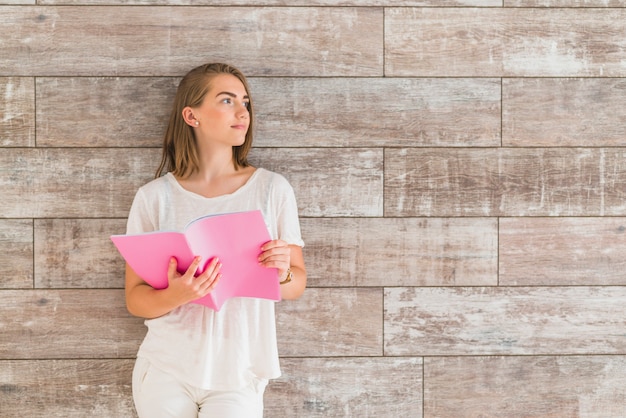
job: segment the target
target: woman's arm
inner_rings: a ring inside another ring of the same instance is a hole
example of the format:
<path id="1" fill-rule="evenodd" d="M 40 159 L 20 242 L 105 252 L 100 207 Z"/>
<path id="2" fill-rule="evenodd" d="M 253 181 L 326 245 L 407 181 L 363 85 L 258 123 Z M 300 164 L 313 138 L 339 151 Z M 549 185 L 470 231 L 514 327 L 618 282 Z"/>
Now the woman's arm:
<path id="1" fill-rule="evenodd" d="M 292 273 L 291 281 L 280 286 L 282 299 L 291 300 L 299 298 L 303 293 L 306 287 L 307 279 L 302 247 L 294 245 L 289 245 L 285 242 L 281 240 L 274 240 L 267 243 L 261 248 L 263 252 L 259 257 L 260 263 L 266 267 L 271 268 L 277 268 L 279 273 L 279 280 L 282 281 L 286 278 L 288 270 Z"/>
<path id="2" fill-rule="evenodd" d="M 204 296 L 212 291 L 218 282 L 221 276 L 219 272 L 221 265 L 218 259 L 213 259 L 202 274 L 196 277 L 195 273 L 201 261 L 200 257 L 196 257 L 185 273 L 181 275 L 177 270 L 177 263 L 175 258 L 171 258 L 168 270 L 168 287 L 164 289 L 154 289 L 136 274 L 128 264 L 126 265 L 125 284 L 125 292 L 127 308 L 132 315 L 149 319 L 161 316 L 182 305 Z"/>

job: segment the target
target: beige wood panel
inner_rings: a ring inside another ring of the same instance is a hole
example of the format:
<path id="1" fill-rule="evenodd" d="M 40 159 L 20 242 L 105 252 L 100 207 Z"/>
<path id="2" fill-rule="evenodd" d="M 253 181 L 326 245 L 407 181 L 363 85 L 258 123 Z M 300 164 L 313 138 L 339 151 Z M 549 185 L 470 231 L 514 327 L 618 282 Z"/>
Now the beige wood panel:
<path id="1" fill-rule="evenodd" d="M 503 5 L 506 7 L 626 7 L 626 2 L 623 0 L 503 0 Z"/>
<path id="2" fill-rule="evenodd" d="M 37 149 L 9 148 L 0 153 L 0 184 L 4 194 L 0 204 L 0 213 L 8 217 L 60 217 L 64 218 L 85 217 L 89 218 L 108 217 L 125 218 L 137 188 L 152 178 L 160 157 L 160 149 L 86 149 L 82 148 L 62 149 Z"/>
<path id="3" fill-rule="evenodd" d="M 133 404 L 130 384 L 134 360 L 90 360 L 10 360 L 0 361 L 0 402 L 3 418 L 46 417 L 81 418 L 88 417 L 136 417 Z"/>
<path id="4" fill-rule="evenodd" d="M 623 63 L 626 58 L 626 9 L 565 9 L 486 8 L 385 8 L 385 76 L 417 76 L 482 77 L 507 76 L 542 76 L 565 77 L 587 76 L 602 77 L 622 77 L 626 75 L 626 67 Z"/>
<path id="5" fill-rule="evenodd" d="M 382 321 L 383 311 L 382 288 L 367 289 L 348 288 L 344 289 L 316 288 L 307 288 L 301 298 L 295 301 L 282 301 L 276 305 L 279 352 L 282 356 L 296 356 L 300 357 L 311 356 L 382 356 Z"/>
<path id="6" fill-rule="evenodd" d="M 385 216 L 623 216 L 626 212 L 624 193 L 626 186 L 626 152 L 619 148 L 547 148 L 449 149 L 389 149 L 385 151 Z"/>
<path id="7" fill-rule="evenodd" d="M 605 218 L 501 218 L 500 223 L 499 246 L 499 284 L 507 285 L 626 285 L 626 262 L 624 258 L 626 251 L 626 219 L 609 217 Z"/>
<path id="8" fill-rule="evenodd" d="M 513 354 L 525 355 L 564 354 L 626 354 L 623 307 L 626 302 L 626 287 L 545 287 L 491 288 L 485 287 L 463 288 L 385 288 L 385 355 L 399 356 L 412 355 L 490 355 Z"/>
<path id="9" fill-rule="evenodd" d="M 422 417 L 422 358 L 377 358 L 344 358 L 322 359 L 314 358 L 302 359 L 282 358 L 281 363 L 283 375 L 269 384 L 265 396 L 265 417 L 300 417 L 304 418 L 327 417 Z"/>
<path id="10" fill-rule="evenodd" d="M 227 61 L 239 66 L 247 75 L 354 76 L 382 76 L 383 25 L 382 8 L 319 8 L 296 7 L 292 8 L 230 7 L 165 7 L 151 8 L 127 6 L 8 7 L 0 7 L 0 38 L 4 40 L 3 49 L 7 58 L 0 63 L 0 75 L 31 75 L 48 76 L 181 75 L 193 66 L 209 61 Z"/>
<path id="11" fill-rule="evenodd" d="M 25 219 L 0 219 L 0 254 L 2 254 L 2 261 L 0 264 L 0 288 L 33 288 L 33 221 Z"/>
<path id="12" fill-rule="evenodd" d="M 426 79 L 358 78 L 352 79 L 268 78 L 251 80 L 258 118 L 257 145 L 264 146 L 448 146 L 500 146 L 500 79 Z"/>
<path id="13" fill-rule="evenodd" d="M 3 331 L 3 337 L 0 341 L 0 359 L 66 359 L 89 358 L 133 358 L 145 333 L 145 327 L 142 320 L 131 316 L 126 309 L 123 290 L 75 290 L 0 290 L 0 297 L 3 301 L 0 313 L 0 327 Z"/>
<path id="14" fill-rule="evenodd" d="M 309 284 L 313 286 L 468 286 L 497 285 L 498 241 L 498 227 L 496 218 L 387 218 L 303 218 L 301 222 L 303 235 L 306 244 L 305 249 Z"/>
<path id="15" fill-rule="evenodd" d="M 284 175 L 294 188 L 301 217 L 321 216 L 381 216 L 383 207 L 383 150 L 362 148 L 322 149 L 311 148 L 307 149 L 282 148 L 277 149 L 260 148 L 251 150 L 250 160 L 253 165 L 275 171 Z"/>
<path id="16" fill-rule="evenodd" d="M 110 236 L 114 234 L 123 234 L 126 230 L 126 219 L 44 219 L 35 221 L 35 255 L 34 259 L 36 288 L 124 288 L 124 261 L 110 240 Z"/>
<path id="17" fill-rule="evenodd" d="M 626 80 L 618 78 L 590 79 L 550 79 L 539 78 L 535 79 L 503 79 L 503 104 L 502 141 L 504 146 L 626 146 L 626 138 Z"/>
<path id="18" fill-rule="evenodd" d="M 163 137 L 179 79 L 161 77 L 83 78 L 79 77 L 55 78 L 37 77 L 37 146 L 121 147 L 162 146 Z"/>
<path id="19" fill-rule="evenodd" d="M 537 418 L 554 417 L 621 417 L 626 415 L 626 407 L 624 401 L 626 397 L 626 359 L 622 356 L 573 356 L 531 357 L 437 357 L 424 359 L 424 417 L 533 417 Z"/>
<path id="20" fill-rule="evenodd" d="M 27 147 L 35 145 L 35 94 L 34 79 L 29 77 L 0 77 L 0 118 L 0 146 L 16 146 Z"/>
<path id="21" fill-rule="evenodd" d="M 113 5 L 117 4 L 136 5 L 192 5 L 197 6 L 201 5 L 220 6 L 300 6 L 350 6 L 354 7 L 375 6 L 383 6 L 387 7 L 396 6 L 426 6 L 441 7 L 470 6 L 485 7 L 502 5 L 502 0 L 395 0 L 391 1 L 387 0 L 38 0 L 37 4 L 44 5 Z M 35 4 L 35 0 L 30 1 Z"/>

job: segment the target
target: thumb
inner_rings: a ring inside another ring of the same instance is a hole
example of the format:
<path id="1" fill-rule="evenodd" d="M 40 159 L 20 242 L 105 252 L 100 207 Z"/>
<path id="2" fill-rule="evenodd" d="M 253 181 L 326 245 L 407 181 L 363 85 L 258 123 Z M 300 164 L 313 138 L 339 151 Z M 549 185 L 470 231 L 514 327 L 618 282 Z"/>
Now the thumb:
<path id="1" fill-rule="evenodd" d="M 171 257 L 169 262 L 168 269 L 168 277 L 170 280 L 173 279 L 177 277 L 177 261 L 175 257 Z"/>

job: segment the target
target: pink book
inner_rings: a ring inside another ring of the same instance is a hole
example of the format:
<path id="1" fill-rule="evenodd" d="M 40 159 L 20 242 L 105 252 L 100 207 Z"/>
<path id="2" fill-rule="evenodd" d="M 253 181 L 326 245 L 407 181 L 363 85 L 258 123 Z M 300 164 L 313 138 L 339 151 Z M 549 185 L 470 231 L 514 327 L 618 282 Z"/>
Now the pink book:
<path id="1" fill-rule="evenodd" d="M 178 261 L 178 271 L 184 273 L 192 262 L 195 256 L 201 256 L 202 260 L 197 274 L 201 273 L 214 257 L 218 257 L 222 264 L 220 281 L 211 293 L 192 302 L 202 304 L 218 312 L 227 299 L 235 297 L 247 297 L 267 299 L 277 301 L 281 299 L 277 269 L 259 266 L 257 258 L 261 252 L 261 246 L 271 239 L 260 210 L 250 211 L 205 216 L 192 221 L 185 227 L 183 232 L 173 231 L 159 231 L 130 235 L 112 235 L 111 239 L 130 267 L 144 280 L 156 289 L 162 289 L 168 286 L 167 272 L 170 258 L 174 256 Z"/>

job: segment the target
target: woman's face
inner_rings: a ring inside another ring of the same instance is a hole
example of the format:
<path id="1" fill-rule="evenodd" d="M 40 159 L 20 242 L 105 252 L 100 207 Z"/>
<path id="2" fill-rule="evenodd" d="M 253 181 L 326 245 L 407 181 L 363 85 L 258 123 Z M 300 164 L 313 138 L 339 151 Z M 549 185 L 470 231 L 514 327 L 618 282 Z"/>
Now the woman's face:
<path id="1" fill-rule="evenodd" d="M 200 106 L 192 109 L 194 117 L 198 124 L 194 126 L 196 135 L 199 141 L 207 141 L 221 143 L 230 146 L 238 146 L 244 143 L 250 122 L 249 113 L 249 97 L 242 82 L 236 77 L 230 74 L 218 74 L 210 80 L 211 87 Z"/>

